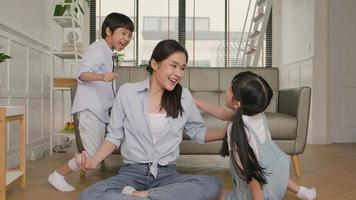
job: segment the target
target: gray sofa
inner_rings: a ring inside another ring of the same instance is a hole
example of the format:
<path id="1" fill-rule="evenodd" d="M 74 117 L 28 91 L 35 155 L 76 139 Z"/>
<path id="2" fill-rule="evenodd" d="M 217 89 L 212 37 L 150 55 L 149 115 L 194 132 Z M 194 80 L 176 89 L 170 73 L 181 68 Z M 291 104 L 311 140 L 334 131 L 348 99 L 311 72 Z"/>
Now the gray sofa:
<path id="1" fill-rule="evenodd" d="M 309 87 L 296 88 L 283 90 L 279 90 L 279 75 L 278 68 L 262 68 L 258 67 L 240 68 L 219 68 L 210 67 L 206 68 L 187 68 L 184 75 L 184 79 L 181 82 L 183 86 L 189 89 L 194 97 L 218 105 L 225 105 L 225 90 L 230 83 L 234 75 L 240 72 L 248 70 L 263 76 L 270 85 L 274 93 L 274 96 L 267 110 L 266 114 L 272 138 L 280 147 L 281 149 L 292 157 L 295 173 L 299 177 L 301 174 L 299 160 L 299 154 L 303 153 L 306 144 L 309 114 L 311 91 Z M 207 154 L 218 154 L 221 146 L 221 142 L 212 142 L 202 145 L 192 143 L 186 135 L 183 135 L 183 141 L 181 144 L 181 154 L 194 154 L 198 155 Z M 145 68 L 131 67 L 122 67 L 115 69 L 118 75 L 117 84 L 119 86 L 126 82 L 135 82 L 143 80 L 148 76 Z M 201 113 L 208 128 L 219 129 L 224 129 L 227 123 L 216 119 L 204 113 Z"/>

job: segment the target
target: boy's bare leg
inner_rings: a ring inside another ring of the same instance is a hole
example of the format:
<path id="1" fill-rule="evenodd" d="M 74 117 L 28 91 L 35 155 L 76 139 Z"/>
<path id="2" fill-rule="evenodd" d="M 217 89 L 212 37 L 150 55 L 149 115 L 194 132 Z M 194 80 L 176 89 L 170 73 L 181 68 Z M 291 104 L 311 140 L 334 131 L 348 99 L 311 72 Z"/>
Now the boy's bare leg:
<path id="1" fill-rule="evenodd" d="M 57 172 L 58 173 L 63 176 L 65 176 L 73 172 L 69 167 L 68 163 L 65 164 L 61 167 L 56 170 Z"/>

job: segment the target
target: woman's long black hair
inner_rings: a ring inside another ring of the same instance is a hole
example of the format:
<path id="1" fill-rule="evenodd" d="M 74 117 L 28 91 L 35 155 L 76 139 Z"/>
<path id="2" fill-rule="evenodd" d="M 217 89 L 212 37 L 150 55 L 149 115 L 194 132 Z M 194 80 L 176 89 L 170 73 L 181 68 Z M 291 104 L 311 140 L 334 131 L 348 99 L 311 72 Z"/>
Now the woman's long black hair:
<path id="1" fill-rule="evenodd" d="M 267 183 L 265 168 L 260 165 L 252 148 L 249 144 L 248 137 L 245 130 L 246 126 L 244 124 L 242 116 L 243 115 L 251 116 L 260 113 L 264 111 L 270 103 L 273 93 L 271 88 L 263 78 L 249 71 L 238 73 L 231 82 L 231 86 L 234 98 L 240 102 L 240 106 L 237 110 L 233 120 L 230 137 L 230 143 L 231 151 L 230 153 L 228 147 L 227 134 L 225 137 L 220 153 L 223 157 L 229 155 L 232 159 L 235 170 L 239 177 L 249 183 L 253 178 L 259 182 L 262 185 Z M 237 151 L 241 166 L 237 162 L 236 156 L 235 151 Z"/>
<path id="2" fill-rule="evenodd" d="M 151 74 L 153 73 L 153 69 L 151 65 L 152 60 L 154 60 L 158 63 L 166 59 L 172 54 L 176 52 L 181 52 L 185 54 L 186 58 L 186 62 L 188 62 L 188 54 L 185 48 L 175 40 L 163 40 L 158 43 L 154 49 L 152 55 L 150 59 L 147 67 L 147 71 Z M 161 103 L 161 109 L 164 109 L 167 113 L 167 117 L 171 117 L 176 118 L 184 112 L 184 110 L 182 106 L 181 101 L 182 86 L 178 83 L 172 91 L 165 90 L 162 96 Z"/>

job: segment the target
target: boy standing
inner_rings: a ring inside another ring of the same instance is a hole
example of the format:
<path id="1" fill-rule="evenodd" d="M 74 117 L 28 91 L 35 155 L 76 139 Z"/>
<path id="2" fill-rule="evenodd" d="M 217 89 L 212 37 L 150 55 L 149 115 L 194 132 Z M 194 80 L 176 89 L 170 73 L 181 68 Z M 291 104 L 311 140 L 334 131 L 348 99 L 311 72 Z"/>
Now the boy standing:
<path id="1" fill-rule="evenodd" d="M 90 45 L 81 62 L 78 75 L 78 85 L 72 108 L 71 114 L 77 113 L 79 120 L 79 124 L 78 128 L 80 133 L 81 140 L 86 151 L 92 156 L 96 153 L 104 139 L 105 135 L 106 123 L 109 123 L 109 113 L 114 101 L 116 90 L 116 86 L 113 81 L 118 77 L 113 71 L 113 50 L 122 51 L 129 43 L 132 37 L 132 33 L 134 30 L 134 25 L 130 18 L 125 15 L 117 13 L 110 13 L 105 19 L 102 25 L 102 30 L 101 35 L 103 39 L 95 42 Z M 75 191 L 74 187 L 66 182 L 64 177 L 74 171 L 78 171 L 79 167 L 75 164 L 75 159 L 73 158 L 49 175 L 48 180 L 50 184 L 58 190 L 64 192 Z"/>

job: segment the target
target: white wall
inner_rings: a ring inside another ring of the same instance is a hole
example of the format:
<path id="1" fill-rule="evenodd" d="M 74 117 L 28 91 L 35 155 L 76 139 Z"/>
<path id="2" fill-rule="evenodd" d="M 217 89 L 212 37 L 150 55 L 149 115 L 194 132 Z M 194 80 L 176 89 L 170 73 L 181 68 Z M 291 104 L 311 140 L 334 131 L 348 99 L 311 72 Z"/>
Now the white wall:
<path id="1" fill-rule="evenodd" d="M 328 108 L 329 104 L 328 93 L 328 84 L 331 82 L 328 78 L 329 65 L 328 62 L 328 47 L 329 49 L 328 40 L 328 2 L 324 0 L 314 0 L 315 2 L 314 17 L 315 15 L 315 31 L 314 35 L 315 45 L 314 51 L 313 74 L 312 101 L 313 103 L 311 112 L 313 113 L 312 120 L 313 132 L 311 135 L 313 143 L 322 144 L 330 143 L 329 139 L 328 120 Z"/>
<path id="2" fill-rule="evenodd" d="M 336 1 L 338 0 L 318 0 L 310 1 L 276 0 L 274 11 L 274 56 L 274 65 L 280 67 L 280 80 L 281 88 L 287 88 L 306 85 L 312 86 L 312 102 L 309 135 L 308 141 L 312 143 L 345 143 L 356 142 L 356 127 L 355 122 L 356 114 L 356 81 L 355 52 L 354 50 L 356 42 L 356 26 L 354 22 L 356 5 L 355 0 Z"/>
<path id="3" fill-rule="evenodd" d="M 280 0 L 280 19 L 279 17 L 280 25 L 280 30 L 283 34 L 280 35 L 280 46 L 281 50 L 280 55 L 280 64 L 283 66 L 287 64 L 297 62 L 301 60 L 309 58 L 313 56 L 314 40 L 314 1 L 306 0 Z"/>
<path id="4" fill-rule="evenodd" d="M 25 1 L 17 0 L 1 0 L 0 13 L 1 24 L 5 25 L 9 27 L 14 30 L 17 30 L 21 33 L 29 37 L 34 40 L 38 41 L 44 44 L 49 44 L 49 36 L 48 32 L 49 28 L 49 17 L 48 19 L 51 3 L 51 1 L 41 0 L 29 0 Z"/>
<path id="5" fill-rule="evenodd" d="M 328 51 L 329 77 L 329 119 L 330 141 L 333 143 L 347 143 L 356 142 L 356 89 L 356 68 L 355 59 L 356 53 L 355 49 L 356 43 L 356 26 L 355 19 L 356 15 L 355 11 L 356 7 L 356 1 L 352 0 L 345 0 L 341 1 L 333 0 L 329 0 L 328 19 L 328 27 L 327 32 L 329 33 L 328 42 L 329 46 Z"/>
<path id="6" fill-rule="evenodd" d="M 327 100 L 326 96 L 327 86 L 326 82 L 327 76 L 327 65 L 323 62 L 326 54 L 321 49 L 327 42 L 323 40 L 326 33 L 320 33 L 326 28 L 321 27 L 320 21 L 328 19 L 324 15 L 320 16 L 315 15 L 325 9 L 322 5 L 320 9 L 319 0 L 297 0 L 275 0 L 273 6 L 273 65 L 279 67 L 280 71 L 280 88 L 289 88 L 305 86 L 310 86 L 312 89 L 312 96 L 310 117 L 308 135 L 308 143 L 327 143 L 327 133 L 326 129 L 327 117 Z"/>
<path id="7" fill-rule="evenodd" d="M 274 42 L 273 49 L 273 65 L 280 67 L 280 88 L 287 88 L 296 87 L 304 85 L 312 86 L 312 69 L 314 53 L 314 2 L 309 0 L 302 0 L 298 1 L 290 0 L 276 0 L 273 5 L 273 44 Z"/>
<path id="8" fill-rule="evenodd" d="M 2 48 L 0 52 L 4 52 L 12 57 L 11 59 L 6 62 L 0 64 L 0 105 L 22 105 L 26 107 L 27 139 L 27 151 L 29 155 L 33 151 L 40 153 L 49 148 L 49 136 L 50 132 L 49 127 L 50 118 L 49 114 L 50 74 L 53 60 L 55 64 L 53 71 L 55 76 L 72 76 L 76 71 L 72 62 L 64 62 L 59 58 L 51 56 L 50 39 L 50 31 L 52 7 L 52 2 L 47 0 L 31 0 L 27 1 L 17 0 L 2 0 L 0 8 L 0 45 Z M 70 102 L 69 93 L 62 95 L 61 92 L 55 92 L 55 112 L 54 120 L 56 129 L 61 129 L 64 121 L 70 120 Z M 18 129 L 17 122 L 10 122 L 7 126 L 7 166 L 12 167 L 18 164 Z M 88 41 L 88 36 L 82 39 L 84 43 Z M 60 138 L 56 138 L 56 142 L 60 142 Z"/>

